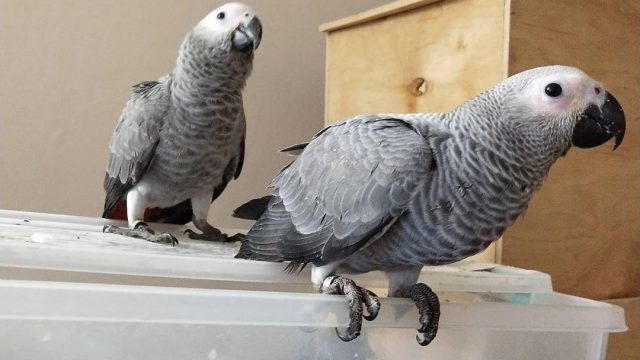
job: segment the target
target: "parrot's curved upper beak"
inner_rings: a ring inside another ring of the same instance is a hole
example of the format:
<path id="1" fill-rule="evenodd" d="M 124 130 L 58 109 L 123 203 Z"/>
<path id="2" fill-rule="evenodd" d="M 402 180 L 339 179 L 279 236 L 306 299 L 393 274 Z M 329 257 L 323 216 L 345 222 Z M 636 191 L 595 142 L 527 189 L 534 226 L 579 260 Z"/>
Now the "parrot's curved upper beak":
<path id="1" fill-rule="evenodd" d="M 607 92 L 604 103 L 599 107 L 592 104 L 585 110 L 577 121 L 572 136 L 572 144 L 581 148 L 589 148 L 601 145 L 613 137 L 615 137 L 614 151 L 620 145 L 624 138 L 626 123 L 623 109 L 613 95 Z"/>
<path id="2" fill-rule="evenodd" d="M 249 52 L 257 49 L 260 43 L 262 34 L 262 26 L 258 17 L 254 16 L 247 24 L 241 23 L 238 26 L 233 32 L 232 37 L 232 45 L 233 49 L 243 52 Z"/>

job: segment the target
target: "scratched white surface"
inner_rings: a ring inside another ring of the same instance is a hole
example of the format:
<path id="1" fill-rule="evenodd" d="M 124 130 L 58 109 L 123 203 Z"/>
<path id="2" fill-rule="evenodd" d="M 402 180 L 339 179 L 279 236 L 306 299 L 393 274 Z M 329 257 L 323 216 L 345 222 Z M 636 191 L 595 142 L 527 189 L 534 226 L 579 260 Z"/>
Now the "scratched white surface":
<path id="1" fill-rule="evenodd" d="M 239 247 L 239 243 L 221 243 L 191 240 L 182 233 L 188 227 L 162 224 L 150 224 L 157 231 L 167 231 L 177 236 L 180 242 L 177 246 L 157 244 L 118 235 L 102 233 L 102 227 L 108 223 L 126 226 L 123 222 L 112 222 L 104 219 L 0 210 L 0 276 L 2 268 L 68 271 L 97 274 L 112 274 L 183 279 L 194 279 L 231 282 L 235 284 L 259 283 L 296 285 L 303 291 L 312 291 L 308 267 L 299 274 L 290 274 L 283 271 L 285 264 L 233 259 Z M 420 279 L 436 290 L 449 291 L 503 292 L 531 293 L 552 291 L 550 277 L 542 273 L 492 264 L 462 263 L 450 266 L 426 267 Z M 362 285 L 378 289 L 386 289 L 386 277 L 380 273 L 375 272 L 351 277 Z M 225 232 L 233 234 L 240 230 L 232 229 Z"/>
<path id="2" fill-rule="evenodd" d="M 0 224 L 0 243 L 8 244 L 18 242 L 22 242 L 26 246 L 34 244 L 42 248 L 62 248 L 75 250 L 84 249 L 107 252 L 131 252 L 153 254 L 176 255 L 185 255 L 202 257 L 225 258 L 233 258 L 239 247 L 239 243 L 211 243 L 187 239 L 179 228 L 175 227 L 176 231 L 169 231 L 178 238 L 180 243 L 176 246 L 152 243 L 144 240 L 130 238 L 113 234 L 106 234 L 99 231 L 47 228 L 33 226 L 28 223 L 21 223 L 8 224 Z"/>
<path id="3" fill-rule="evenodd" d="M 116 222 L 98 218 L 92 218 L 36 213 L 0 211 L 0 242 L 9 242 L 22 241 L 26 243 L 34 243 L 52 247 L 61 247 L 69 249 L 93 249 L 103 251 L 131 251 L 145 253 L 173 255 L 178 254 L 187 254 L 193 256 L 233 258 L 239 247 L 239 243 L 214 243 L 189 239 L 183 232 L 186 228 L 196 229 L 191 226 L 182 226 L 163 224 L 152 224 L 152 228 L 158 232 L 168 232 L 177 237 L 180 242 L 179 246 L 173 246 L 162 244 L 156 244 L 139 239 L 135 239 L 113 234 L 102 233 L 102 227 L 106 224 L 115 224 L 121 226 L 126 226 L 125 222 Z M 240 230 L 232 229 L 228 233 L 234 234 Z"/>

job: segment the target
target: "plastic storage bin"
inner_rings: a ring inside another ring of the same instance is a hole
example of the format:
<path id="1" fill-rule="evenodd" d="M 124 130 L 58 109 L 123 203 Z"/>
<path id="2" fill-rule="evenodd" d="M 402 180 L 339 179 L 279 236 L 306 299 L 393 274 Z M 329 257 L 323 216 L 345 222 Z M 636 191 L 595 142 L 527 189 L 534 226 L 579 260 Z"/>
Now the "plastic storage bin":
<path id="1" fill-rule="evenodd" d="M 382 311 L 374 322 L 365 322 L 362 336 L 346 344 L 337 338 L 334 328 L 348 325 L 346 300 L 338 296 L 319 295 L 309 284 L 308 273 L 290 275 L 283 272 L 284 265 L 231 259 L 237 247 L 233 244 L 214 244 L 181 239 L 180 246 L 159 245 L 99 232 L 106 220 L 16 212 L 0 212 L 0 279 L 0 347 L 0 359 L 391 359 L 416 358 L 441 359 L 604 359 L 608 333 L 626 330 L 623 310 L 616 306 L 552 292 L 549 276 L 543 273 L 500 266 L 466 264 L 425 269 L 422 276 L 439 294 L 442 304 L 440 331 L 435 341 L 425 349 L 416 343 L 417 312 L 412 303 L 404 299 L 382 299 Z M 385 280 L 375 273 L 356 278 L 361 284 L 376 288 L 384 287 Z M 168 226 L 175 234 L 180 228 Z"/>

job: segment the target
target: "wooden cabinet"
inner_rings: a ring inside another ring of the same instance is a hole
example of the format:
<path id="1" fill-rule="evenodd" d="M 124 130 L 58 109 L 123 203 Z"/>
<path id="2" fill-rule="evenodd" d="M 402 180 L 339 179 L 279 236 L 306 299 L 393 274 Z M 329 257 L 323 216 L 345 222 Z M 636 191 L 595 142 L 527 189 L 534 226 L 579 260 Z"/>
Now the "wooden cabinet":
<path id="1" fill-rule="evenodd" d="M 598 299 L 640 297 L 640 153 L 639 149 L 640 83 L 640 0 L 585 0 L 578 2 L 571 0 L 403 0 L 344 19 L 322 25 L 321 30 L 327 33 L 326 122 L 330 123 L 357 114 L 383 112 L 430 112 L 447 111 L 512 74 L 537 66 L 559 64 L 577 66 L 604 83 L 623 105 L 627 115 L 627 134 L 623 145 L 614 153 L 610 145 L 588 150 L 575 149 L 555 165 L 543 189 L 535 196 L 526 215 L 506 233 L 500 246 L 484 254 L 483 259 L 502 261 L 507 264 L 551 273 L 557 291 Z"/>

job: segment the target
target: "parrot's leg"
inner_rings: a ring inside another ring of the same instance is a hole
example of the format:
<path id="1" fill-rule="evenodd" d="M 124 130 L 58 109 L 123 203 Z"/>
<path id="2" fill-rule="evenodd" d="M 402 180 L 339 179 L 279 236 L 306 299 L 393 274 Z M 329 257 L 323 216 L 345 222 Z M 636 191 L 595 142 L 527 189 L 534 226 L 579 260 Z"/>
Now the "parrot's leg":
<path id="1" fill-rule="evenodd" d="M 334 294 L 346 296 L 349 302 L 349 312 L 350 322 L 348 328 L 343 332 L 336 329 L 337 336 L 344 341 L 350 341 L 356 338 L 360 335 L 362 324 L 362 317 L 369 321 L 374 320 L 377 316 L 381 305 L 377 295 L 370 291 L 355 284 L 353 280 L 339 276 L 329 276 L 323 282 L 320 288 L 320 292 L 324 294 Z M 368 315 L 363 314 L 363 302 L 367 309 Z"/>
<path id="2" fill-rule="evenodd" d="M 117 234 L 130 237 L 142 239 L 156 243 L 161 243 L 174 245 L 178 244 L 178 240 L 172 235 L 168 233 L 163 233 L 157 234 L 143 221 L 146 204 L 142 201 L 139 193 L 134 189 L 127 194 L 127 215 L 129 223 L 129 228 L 122 228 L 112 225 L 107 225 L 103 227 L 103 232 Z"/>
<path id="3" fill-rule="evenodd" d="M 229 242 L 242 240 L 243 235 L 239 234 L 230 237 L 223 233 L 218 229 L 209 224 L 206 219 L 210 208 L 212 195 L 209 193 L 205 193 L 192 197 L 191 200 L 193 215 L 192 221 L 197 228 L 203 232 L 201 234 L 197 233 L 190 229 L 185 230 L 185 233 L 192 239 L 223 242 Z"/>
<path id="4" fill-rule="evenodd" d="M 386 271 L 389 281 L 388 295 L 394 297 L 411 298 L 419 310 L 421 327 L 417 329 L 422 335 L 422 337 L 417 337 L 418 342 L 424 346 L 428 345 L 435 337 L 437 332 L 440 313 L 440 306 L 438 298 L 434 292 L 426 285 L 422 283 L 417 283 L 423 266 L 412 266 L 390 271 Z"/>
<path id="5" fill-rule="evenodd" d="M 416 336 L 418 343 L 423 346 L 428 345 L 436 336 L 438 328 L 440 313 L 440 303 L 437 296 L 430 287 L 423 283 L 416 283 L 416 284 L 402 288 L 392 293 L 392 296 L 397 297 L 409 298 L 413 300 L 418 309 L 420 316 L 419 320 L 420 324 L 418 331 L 420 334 Z"/>

